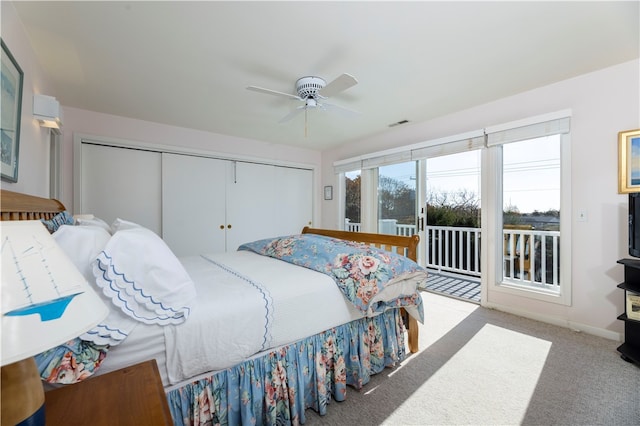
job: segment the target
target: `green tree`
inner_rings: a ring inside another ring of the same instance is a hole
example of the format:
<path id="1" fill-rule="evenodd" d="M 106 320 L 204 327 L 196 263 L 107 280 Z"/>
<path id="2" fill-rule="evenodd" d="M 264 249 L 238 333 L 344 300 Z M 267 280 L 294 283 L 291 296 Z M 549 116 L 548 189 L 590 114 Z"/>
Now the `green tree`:
<path id="1" fill-rule="evenodd" d="M 360 223 L 361 221 L 360 209 L 361 195 L 361 177 L 359 175 L 353 179 L 346 177 L 345 181 L 346 185 L 345 213 L 345 217 L 353 223 Z"/>
<path id="2" fill-rule="evenodd" d="M 479 200 L 477 196 L 474 192 L 464 189 L 453 192 L 441 192 L 433 191 L 429 194 L 427 204 L 427 224 L 433 226 L 473 227 L 472 228 L 480 227 L 480 217 Z"/>
<path id="3" fill-rule="evenodd" d="M 379 201 L 379 218 L 384 219 L 393 219 L 397 220 L 399 224 L 415 224 L 415 190 L 403 182 L 386 176 L 380 176 L 379 181 L 378 193 Z"/>
<path id="4" fill-rule="evenodd" d="M 522 215 L 517 207 L 510 204 L 504 208 L 503 213 L 503 225 L 517 225 L 522 223 Z"/>

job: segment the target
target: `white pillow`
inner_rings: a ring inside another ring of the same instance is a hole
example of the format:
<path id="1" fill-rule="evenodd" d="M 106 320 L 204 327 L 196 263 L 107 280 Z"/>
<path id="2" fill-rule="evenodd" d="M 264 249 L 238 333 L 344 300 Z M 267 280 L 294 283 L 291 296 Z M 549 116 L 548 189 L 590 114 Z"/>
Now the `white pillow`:
<path id="1" fill-rule="evenodd" d="M 93 268 L 97 285 L 102 288 L 103 292 L 122 312 L 138 321 L 149 324 L 178 324 L 184 322 L 188 317 L 196 295 L 194 283 L 180 262 L 163 240 L 152 231 L 136 224 L 118 219 L 112 227 L 115 231 L 104 249 L 98 256 Z"/>
<path id="2" fill-rule="evenodd" d="M 96 226 L 102 228 L 108 232 L 109 234 L 113 234 L 111 227 L 103 220 L 92 215 L 75 215 L 74 218 L 77 225 L 84 226 Z"/>
<path id="3" fill-rule="evenodd" d="M 120 230 L 130 229 L 135 228 L 144 228 L 143 226 L 136 223 L 118 218 L 112 223 L 111 228 L 114 234 L 115 233 Z"/>
<path id="4" fill-rule="evenodd" d="M 104 249 L 111 237 L 110 233 L 101 227 L 93 226 L 81 226 L 63 225 L 57 231 L 52 234 L 53 238 L 91 285 L 95 287 L 95 278 L 93 274 L 93 265 L 99 253 Z"/>

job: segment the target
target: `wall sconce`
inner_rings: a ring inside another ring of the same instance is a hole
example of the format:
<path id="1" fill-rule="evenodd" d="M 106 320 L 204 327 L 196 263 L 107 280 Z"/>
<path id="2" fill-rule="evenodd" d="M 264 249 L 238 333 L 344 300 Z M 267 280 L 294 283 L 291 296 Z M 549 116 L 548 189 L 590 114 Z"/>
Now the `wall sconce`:
<path id="1" fill-rule="evenodd" d="M 43 95 L 35 94 L 33 100 L 33 115 L 38 121 L 42 127 L 50 128 L 59 135 L 62 128 L 61 114 L 62 114 L 59 103 L 55 97 Z"/>

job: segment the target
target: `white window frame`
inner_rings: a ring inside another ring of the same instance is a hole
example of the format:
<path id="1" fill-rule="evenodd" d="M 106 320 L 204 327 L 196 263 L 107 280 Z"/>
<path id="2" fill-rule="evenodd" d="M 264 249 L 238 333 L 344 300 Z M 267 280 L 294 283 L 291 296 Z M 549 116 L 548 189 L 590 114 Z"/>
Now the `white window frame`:
<path id="1" fill-rule="evenodd" d="M 361 232 L 376 233 L 377 231 L 378 217 L 378 190 L 377 186 L 378 178 L 378 167 L 374 168 L 363 168 L 361 171 Z"/>
<path id="2" fill-rule="evenodd" d="M 492 238 L 483 238 L 484 251 L 489 254 L 482 269 L 488 271 L 486 278 L 491 290 L 568 306 L 572 304 L 571 257 L 571 220 L 572 216 L 571 195 L 571 133 L 561 129 L 569 122 L 564 119 L 570 119 L 570 111 L 562 111 L 557 113 L 536 117 L 491 128 L 487 128 L 488 146 L 483 155 L 482 164 L 483 175 L 482 180 L 482 191 L 485 196 L 482 201 L 483 218 L 482 235 L 492 236 Z M 560 271 L 560 292 L 555 292 L 516 284 L 502 279 L 503 248 L 502 244 L 503 212 L 502 185 L 503 171 L 502 144 L 540 137 L 539 131 L 549 134 L 560 134 L 560 157 L 561 167 L 560 184 L 561 191 L 560 208 L 560 257 L 562 264 Z M 491 134 L 499 136 L 492 139 Z"/>

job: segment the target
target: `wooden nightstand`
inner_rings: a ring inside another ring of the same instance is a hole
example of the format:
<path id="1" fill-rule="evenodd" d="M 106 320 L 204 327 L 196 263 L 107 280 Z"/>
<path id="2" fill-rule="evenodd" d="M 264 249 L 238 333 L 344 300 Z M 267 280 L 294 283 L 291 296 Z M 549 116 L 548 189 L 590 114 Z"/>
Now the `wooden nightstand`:
<path id="1" fill-rule="evenodd" d="M 173 423 L 155 359 L 142 363 L 88 379 L 82 382 L 45 392 L 45 406 L 46 422 L 48 426 L 63 425 L 67 426 L 78 425 L 108 425 L 112 426 L 117 425 L 172 425 Z"/>

